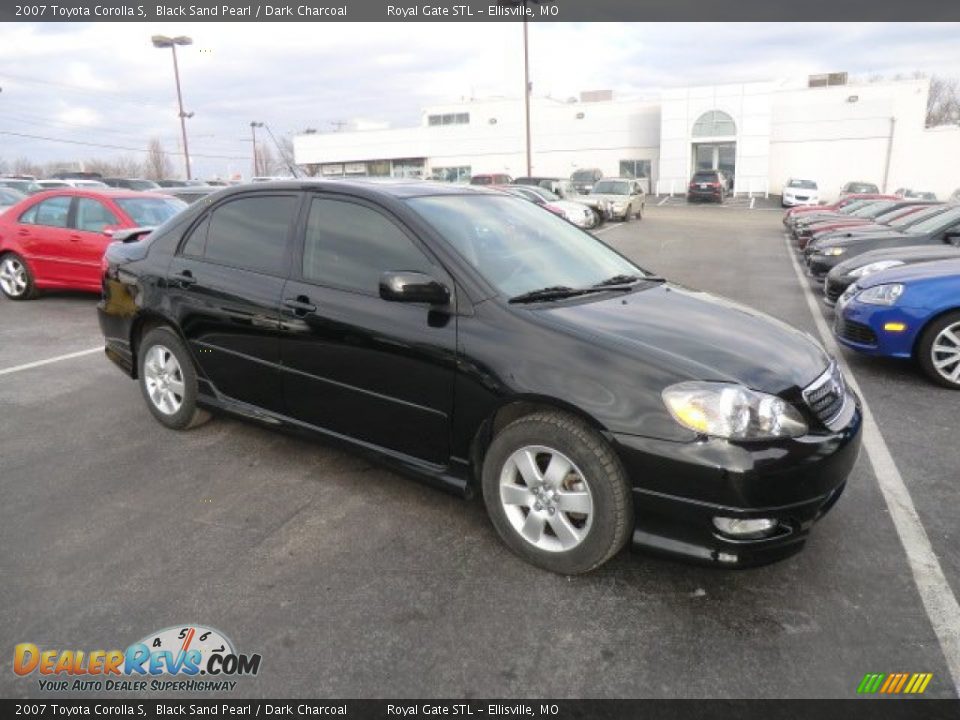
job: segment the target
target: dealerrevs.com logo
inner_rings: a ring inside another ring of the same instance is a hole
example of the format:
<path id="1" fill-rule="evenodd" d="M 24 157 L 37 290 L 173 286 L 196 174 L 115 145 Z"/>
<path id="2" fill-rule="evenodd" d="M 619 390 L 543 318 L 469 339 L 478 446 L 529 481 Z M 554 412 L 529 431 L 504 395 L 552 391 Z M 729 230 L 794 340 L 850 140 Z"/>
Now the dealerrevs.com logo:
<path id="1" fill-rule="evenodd" d="M 224 634 L 212 628 L 187 624 L 180 626 L 172 626 L 151 634 L 121 650 L 89 650 L 50 648 L 27 642 L 14 647 L 13 671 L 21 677 L 36 677 L 40 691 L 119 691 L 123 692 L 164 691 L 231 691 L 238 684 L 234 678 L 256 676 L 260 669 L 261 655 L 237 653 L 233 644 Z"/>

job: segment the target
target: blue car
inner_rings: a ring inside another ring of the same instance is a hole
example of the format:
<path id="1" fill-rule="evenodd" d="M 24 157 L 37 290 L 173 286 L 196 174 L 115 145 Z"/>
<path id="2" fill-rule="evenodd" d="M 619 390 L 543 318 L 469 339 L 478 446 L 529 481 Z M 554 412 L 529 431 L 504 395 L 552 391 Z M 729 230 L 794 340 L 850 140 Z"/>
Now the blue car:
<path id="1" fill-rule="evenodd" d="M 842 345 L 867 354 L 914 359 L 932 380 L 946 387 L 960 390 L 960 259 L 922 263 L 885 270 L 868 276 L 849 286 L 837 302 L 834 334 Z"/>

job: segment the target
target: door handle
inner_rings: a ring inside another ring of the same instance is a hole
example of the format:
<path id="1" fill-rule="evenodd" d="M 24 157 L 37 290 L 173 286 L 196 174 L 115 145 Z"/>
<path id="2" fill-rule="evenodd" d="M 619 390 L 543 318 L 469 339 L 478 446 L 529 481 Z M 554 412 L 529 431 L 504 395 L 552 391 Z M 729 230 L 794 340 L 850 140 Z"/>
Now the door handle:
<path id="1" fill-rule="evenodd" d="M 172 275 L 171 279 L 181 287 L 186 287 L 195 284 L 197 281 L 189 270 L 186 270 L 181 273 Z"/>
<path id="2" fill-rule="evenodd" d="M 82 236 L 81 236 L 77 234 L 70 234 L 69 238 L 71 242 L 78 242 L 82 240 Z"/>
<path id="3" fill-rule="evenodd" d="M 26 236 L 30 235 L 30 231 L 26 229 L 19 229 L 17 233 L 21 236 Z"/>
<path id="4" fill-rule="evenodd" d="M 296 298 L 290 298 L 284 299 L 283 304 L 286 307 L 294 311 L 294 314 L 299 315 L 315 312 L 317 308 L 316 304 L 311 303 L 308 297 L 303 295 L 301 295 Z"/>

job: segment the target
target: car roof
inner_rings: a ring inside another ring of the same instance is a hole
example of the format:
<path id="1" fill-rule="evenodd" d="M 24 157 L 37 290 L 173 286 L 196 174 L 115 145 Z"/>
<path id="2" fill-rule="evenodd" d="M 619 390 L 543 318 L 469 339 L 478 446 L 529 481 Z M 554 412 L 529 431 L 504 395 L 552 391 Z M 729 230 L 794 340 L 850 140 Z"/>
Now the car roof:
<path id="1" fill-rule="evenodd" d="M 350 189 L 369 196 L 387 196 L 397 198 L 405 198 L 444 195 L 488 195 L 492 192 L 483 186 L 473 186 L 465 184 L 455 184 L 426 181 L 388 178 L 358 178 L 354 179 L 303 179 L 281 180 L 242 184 L 218 189 L 223 193 L 222 198 L 245 192 L 273 190 L 339 190 Z"/>
<path id="2" fill-rule="evenodd" d="M 57 196 L 104 196 L 112 198 L 137 198 L 168 197 L 164 193 L 132 190 L 123 188 L 77 187 L 58 187 L 50 190 L 33 194 L 30 198 L 45 198 Z"/>

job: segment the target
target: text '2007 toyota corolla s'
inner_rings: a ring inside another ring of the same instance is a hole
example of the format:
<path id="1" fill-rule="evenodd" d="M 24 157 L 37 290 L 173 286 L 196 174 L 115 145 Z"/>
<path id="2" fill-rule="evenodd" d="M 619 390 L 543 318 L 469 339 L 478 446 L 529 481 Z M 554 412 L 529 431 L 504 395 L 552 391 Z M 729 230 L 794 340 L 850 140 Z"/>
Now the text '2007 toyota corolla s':
<path id="1" fill-rule="evenodd" d="M 809 336 L 756 311 L 655 277 L 582 230 L 524 200 L 487 190 L 419 183 L 289 181 L 223 190 L 192 206 L 139 242 L 113 244 L 106 253 L 100 318 L 109 357 L 140 383 L 148 409 L 166 427 L 185 430 L 219 410 L 341 441 L 466 496 L 481 493 L 496 531 L 514 552 L 534 564 L 560 573 L 581 573 L 600 566 L 627 543 L 680 557 L 731 566 L 759 564 L 799 550 L 811 527 L 837 500 L 859 452 L 860 406 L 832 359 Z"/>

